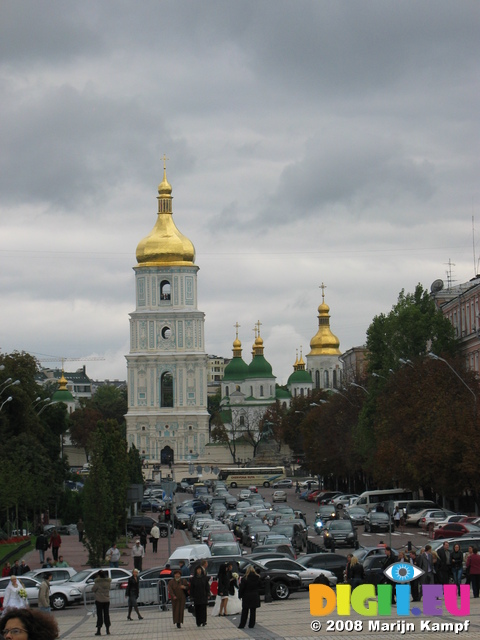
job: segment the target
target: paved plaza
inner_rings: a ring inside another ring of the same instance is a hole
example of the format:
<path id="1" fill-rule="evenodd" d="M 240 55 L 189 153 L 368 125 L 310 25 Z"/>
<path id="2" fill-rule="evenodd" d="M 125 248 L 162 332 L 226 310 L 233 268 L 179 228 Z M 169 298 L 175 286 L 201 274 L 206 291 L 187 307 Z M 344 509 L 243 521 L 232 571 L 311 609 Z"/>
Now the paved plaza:
<path id="1" fill-rule="evenodd" d="M 471 609 L 468 630 L 459 632 L 422 630 L 421 621 L 427 618 L 411 616 L 402 619 L 396 616 L 364 618 L 355 614 L 349 617 L 340 617 L 334 614 L 321 618 L 316 618 L 310 615 L 308 595 L 304 593 L 294 594 L 286 601 L 263 604 L 257 613 L 257 626 L 253 629 L 238 630 L 239 616 L 221 618 L 209 616 L 206 628 L 198 628 L 192 615 L 185 610 L 185 624 L 180 630 L 173 626 L 171 611 L 160 611 L 158 606 L 141 608 L 143 620 L 127 621 L 125 608 L 111 609 L 111 637 L 144 640 L 170 639 L 199 640 L 203 638 L 210 640 L 242 640 L 250 638 L 269 640 L 295 640 L 330 637 L 335 638 L 418 638 L 425 635 L 444 639 L 459 638 L 470 640 L 480 640 L 480 600 L 471 599 Z M 96 629 L 96 618 L 92 611 L 82 606 L 76 606 L 53 614 L 59 623 L 62 639 L 81 640 L 94 636 Z M 75 536 L 63 536 L 61 552 L 67 562 L 78 570 L 88 568 L 86 551 Z M 143 567 L 150 568 L 164 564 L 168 557 L 168 539 L 159 539 L 158 554 L 152 554 L 149 543 Z M 170 541 L 170 551 L 189 542 L 185 532 L 177 530 Z M 446 615 L 436 618 L 428 618 L 431 623 L 454 623 L 464 622 L 463 618 Z M 39 567 L 38 552 L 32 551 L 25 558 L 32 568 Z M 128 548 L 122 558 L 122 565 L 129 569 L 134 568 Z M 369 625 L 389 623 L 391 631 L 372 630 Z M 402 626 L 396 627 L 397 622 L 413 623 L 415 630 L 402 632 Z M 357 620 L 357 627 L 361 625 L 363 629 L 346 631 L 344 626 Z M 316 632 L 311 627 L 320 621 L 323 627 Z M 333 629 L 328 631 L 328 620 Z"/>

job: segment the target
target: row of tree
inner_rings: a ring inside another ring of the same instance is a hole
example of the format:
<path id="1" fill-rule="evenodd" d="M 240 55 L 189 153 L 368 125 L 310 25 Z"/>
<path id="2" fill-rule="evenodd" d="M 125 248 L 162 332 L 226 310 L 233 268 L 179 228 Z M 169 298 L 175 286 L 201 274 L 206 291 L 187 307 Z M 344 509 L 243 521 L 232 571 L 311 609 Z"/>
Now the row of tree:
<path id="1" fill-rule="evenodd" d="M 15 522 L 18 529 L 26 522 L 35 527 L 45 520 L 48 513 L 56 515 L 65 522 L 75 522 L 83 516 L 87 532 L 86 539 L 91 564 L 96 567 L 104 556 L 106 550 L 125 529 L 128 483 L 143 483 L 142 466 L 139 453 L 133 446 L 128 452 L 125 436 L 126 392 L 113 386 L 101 387 L 91 399 L 82 399 L 80 406 L 70 416 L 64 403 L 51 404 L 49 400 L 56 388 L 55 383 L 40 387 L 35 379 L 40 365 L 30 354 L 14 352 L 0 356 L 0 406 L 11 394 L 12 400 L 5 403 L 0 413 L 0 480 L 2 488 L 0 495 L 0 516 L 4 522 Z M 90 463 L 90 470 L 82 492 L 72 492 L 65 488 L 65 480 L 79 478 L 70 472 L 69 462 L 64 453 L 63 443 L 67 432 L 76 446 L 84 448 Z M 20 384 L 10 385 L 10 380 L 20 380 Z"/>

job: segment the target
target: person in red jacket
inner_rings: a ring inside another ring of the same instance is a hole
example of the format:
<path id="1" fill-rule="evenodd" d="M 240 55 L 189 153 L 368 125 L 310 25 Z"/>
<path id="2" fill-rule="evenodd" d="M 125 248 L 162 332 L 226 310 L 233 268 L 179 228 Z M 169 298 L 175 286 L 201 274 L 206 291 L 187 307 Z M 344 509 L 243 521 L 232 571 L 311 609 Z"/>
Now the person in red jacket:
<path id="1" fill-rule="evenodd" d="M 59 550 L 62 543 L 62 541 L 61 537 L 55 529 L 54 529 L 50 538 L 49 546 L 52 550 L 52 554 L 55 562 L 58 561 Z"/>
<path id="2" fill-rule="evenodd" d="M 480 582 L 480 555 L 478 555 L 478 548 L 474 545 L 472 554 L 468 556 L 466 564 L 467 571 L 469 572 L 470 578 L 470 582 L 472 586 L 473 594 L 473 598 L 479 598 Z"/>

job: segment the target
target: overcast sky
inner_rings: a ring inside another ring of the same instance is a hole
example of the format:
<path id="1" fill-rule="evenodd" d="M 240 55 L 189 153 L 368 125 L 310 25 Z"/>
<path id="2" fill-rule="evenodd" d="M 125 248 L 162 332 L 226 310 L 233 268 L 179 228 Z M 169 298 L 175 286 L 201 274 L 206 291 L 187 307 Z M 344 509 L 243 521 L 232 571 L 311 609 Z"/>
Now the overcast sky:
<path id="1" fill-rule="evenodd" d="M 173 188 L 174 223 L 195 244 L 200 310 L 205 311 L 206 352 L 231 358 L 235 322 L 239 322 L 245 360 L 249 363 L 255 321 L 261 320 L 266 354 L 280 383 L 286 383 L 301 344 L 305 356 L 318 325 L 319 286 L 325 282 L 333 332 L 338 336 L 342 352 L 364 343 L 366 330 L 375 315 L 390 310 L 402 288 L 411 292 L 419 281 L 428 289 L 435 278 L 445 279 L 450 259 L 452 280 L 463 283 L 473 277 L 480 250 L 479 231 L 473 234 L 472 215 L 480 230 L 479 151 L 480 3 L 476 0 L 366 0 L 109 1 L 2 0 L 0 7 L 0 300 L 0 350 L 73 357 L 104 357 L 85 363 L 91 378 L 125 378 L 129 338 L 129 313 L 134 310 L 135 248 L 156 222 L 158 184 L 163 176 L 162 154 L 168 155 L 167 176 Z M 68 371 L 83 365 L 83 361 L 65 363 Z"/>

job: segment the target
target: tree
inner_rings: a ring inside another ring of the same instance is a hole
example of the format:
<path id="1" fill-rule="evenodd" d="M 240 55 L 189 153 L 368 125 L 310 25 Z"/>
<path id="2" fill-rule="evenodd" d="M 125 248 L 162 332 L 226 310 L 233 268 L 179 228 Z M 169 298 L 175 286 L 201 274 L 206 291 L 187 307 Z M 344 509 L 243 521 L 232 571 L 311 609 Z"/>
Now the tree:
<path id="1" fill-rule="evenodd" d="M 144 480 L 143 478 L 142 461 L 140 454 L 137 448 L 133 444 L 128 451 L 128 480 L 129 484 L 143 484 Z"/>
<path id="2" fill-rule="evenodd" d="M 128 408 L 127 403 L 127 393 L 126 388 L 119 388 L 113 385 L 105 385 L 98 388 L 92 398 L 89 404 L 92 408 L 99 412 L 104 420 L 115 420 L 119 425 L 123 425 Z"/>
<path id="3" fill-rule="evenodd" d="M 128 459 L 126 443 L 119 426 L 114 419 L 104 422 L 99 422 L 93 434 L 89 445 L 91 452 L 91 462 L 90 473 L 85 484 L 85 511 L 84 516 L 87 539 L 87 547 L 89 551 L 89 562 L 94 566 L 103 559 L 106 550 L 122 531 L 126 515 L 128 476 Z"/>
<path id="4" fill-rule="evenodd" d="M 70 417 L 71 422 L 70 431 L 70 436 L 73 444 L 84 449 L 87 460 L 89 460 L 89 443 L 91 440 L 92 435 L 96 429 L 99 422 L 102 418 L 102 414 L 96 409 L 90 406 L 85 406 L 74 411 Z"/>

